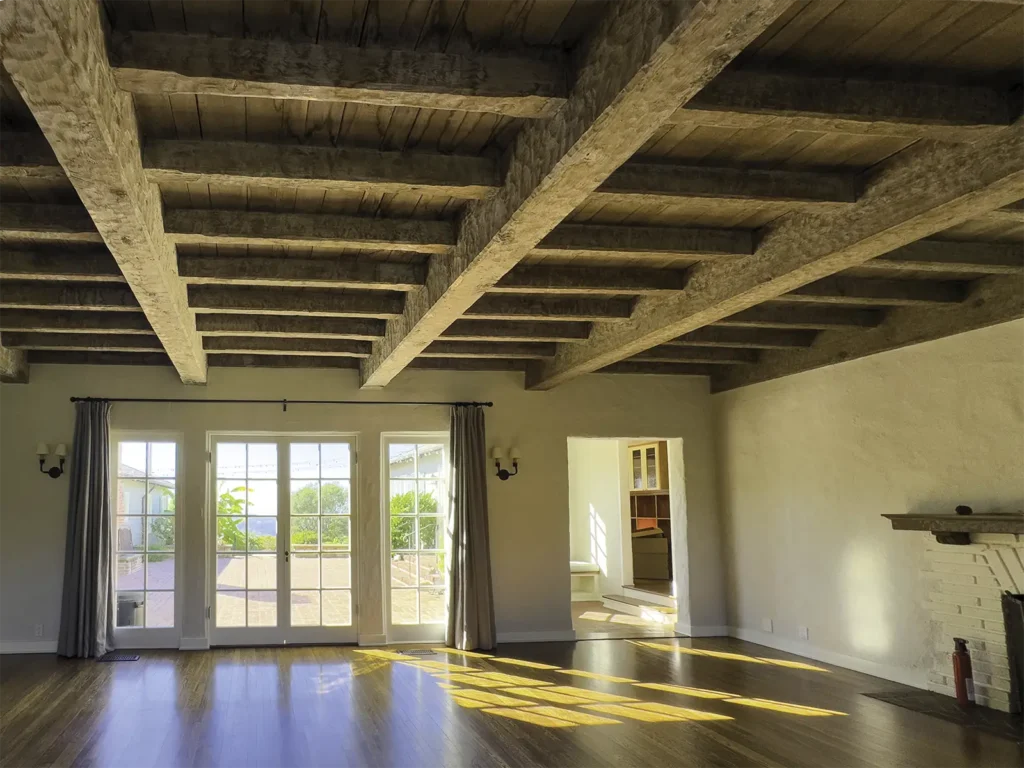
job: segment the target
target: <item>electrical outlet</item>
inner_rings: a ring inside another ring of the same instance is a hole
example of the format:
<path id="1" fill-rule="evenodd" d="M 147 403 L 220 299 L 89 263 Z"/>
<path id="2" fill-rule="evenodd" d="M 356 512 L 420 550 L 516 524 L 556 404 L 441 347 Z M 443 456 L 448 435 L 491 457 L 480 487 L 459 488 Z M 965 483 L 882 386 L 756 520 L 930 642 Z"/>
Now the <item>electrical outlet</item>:
<path id="1" fill-rule="evenodd" d="M 762 629 L 764 632 L 771 633 L 773 632 L 773 622 L 771 618 L 762 618 Z"/>
<path id="2" fill-rule="evenodd" d="M 805 626 L 799 626 L 799 635 L 800 639 L 805 641 L 809 639 L 809 628 Z"/>
<path id="3" fill-rule="evenodd" d="M 34 635 L 37 639 L 43 637 L 44 631 L 44 624 L 36 624 L 34 627 Z"/>

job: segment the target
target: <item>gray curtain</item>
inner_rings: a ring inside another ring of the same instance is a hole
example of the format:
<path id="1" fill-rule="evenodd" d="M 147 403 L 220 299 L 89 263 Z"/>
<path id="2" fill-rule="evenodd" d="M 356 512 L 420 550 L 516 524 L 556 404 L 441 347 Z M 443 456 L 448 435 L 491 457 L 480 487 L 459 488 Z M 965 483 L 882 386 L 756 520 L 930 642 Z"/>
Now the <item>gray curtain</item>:
<path id="1" fill-rule="evenodd" d="M 75 431 L 68 472 L 69 495 L 61 621 L 57 654 L 69 657 L 88 657 L 101 656 L 113 647 L 113 616 L 111 542 L 112 534 L 109 453 L 109 418 L 111 403 L 103 401 L 76 402 Z"/>
<path id="2" fill-rule="evenodd" d="M 487 472 L 484 414 L 482 406 L 460 406 L 452 408 L 450 431 L 450 447 L 451 453 L 449 523 L 452 547 L 449 570 L 449 609 L 446 642 L 448 646 L 462 650 L 495 649 L 496 639 L 490 560 L 486 482 Z"/>

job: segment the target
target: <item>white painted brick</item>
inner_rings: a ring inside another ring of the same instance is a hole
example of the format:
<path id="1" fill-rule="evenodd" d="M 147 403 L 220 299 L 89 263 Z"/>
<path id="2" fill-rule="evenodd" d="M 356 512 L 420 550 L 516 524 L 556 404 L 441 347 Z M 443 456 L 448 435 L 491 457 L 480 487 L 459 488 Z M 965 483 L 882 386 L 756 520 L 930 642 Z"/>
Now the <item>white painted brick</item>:
<path id="1" fill-rule="evenodd" d="M 1024 537 L 1017 534 L 1007 533 L 986 533 L 984 534 L 972 534 L 972 543 L 1014 547 L 1020 544 L 1024 541 Z"/>
<path id="2" fill-rule="evenodd" d="M 972 552 L 962 552 L 950 549 L 943 549 L 941 550 L 931 550 L 927 551 L 926 556 L 931 562 L 941 562 L 959 564 L 976 564 L 976 555 Z"/>
<path id="3" fill-rule="evenodd" d="M 966 564 L 942 562 L 932 562 L 929 567 L 932 572 L 943 574 L 964 574 L 979 577 L 992 577 L 992 570 L 988 564 Z"/>
<path id="4" fill-rule="evenodd" d="M 924 576 L 938 581 L 944 585 L 948 583 L 969 586 L 977 586 L 977 581 L 976 577 L 968 574 L 951 573 L 932 571 L 923 571 Z"/>
<path id="5" fill-rule="evenodd" d="M 983 629 L 983 623 L 981 619 L 973 618 L 965 616 L 957 616 L 941 614 L 936 616 L 943 624 L 952 627 L 960 627 L 970 629 Z"/>
<path id="6" fill-rule="evenodd" d="M 928 690 L 952 697 L 955 697 L 955 690 L 952 686 L 939 684 L 929 681 L 928 680 L 927 685 Z"/>
<path id="7" fill-rule="evenodd" d="M 1002 607 L 999 599 L 978 598 L 978 607 L 988 610 L 999 611 L 1001 614 Z"/>
<path id="8" fill-rule="evenodd" d="M 997 579 L 993 576 L 978 576 L 976 579 L 976 584 L 982 587 L 989 587 L 990 589 L 998 591 L 1000 589 L 1000 585 Z"/>
<path id="9" fill-rule="evenodd" d="M 1001 618 L 997 620 L 991 619 L 983 619 L 983 629 L 991 631 L 1005 633 L 1005 624 Z"/>
<path id="10" fill-rule="evenodd" d="M 936 543 L 932 544 L 927 551 L 962 552 L 978 553 L 987 551 L 991 546 L 983 543 L 973 543 L 967 545 L 940 545 Z"/>
<path id="11" fill-rule="evenodd" d="M 979 607 L 981 598 L 965 595 L 960 595 L 950 594 L 936 590 L 928 593 L 928 599 L 933 602 L 942 603 L 958 606 L 966 606 Z"/>
<path id="12" fill-rule="evenodd" d="M 1003 615 L 1001 611 L 991 610 L 966 605 L 961 608 L 960 612 L 964 615 L 979 618 L 986 620 L 986 627 L 988 621 L 998 622 L 1001 628 L 1003 625 Z"/>
<path id="13" fill-rule="evenodd" d="M 985 647 L 978 650 L 991 650 L 988 646 L 994 643 L 996 647 L 1000 647 L 1005 646 L 1005 633 L 986 630 L 980 628 L 960 626 L 947 626 L 947 622 L 942 622 L 945 635 L 950 638 L 948 645 L 949 649 L 953 647 L 952 637 L 961 637 L 972 641 L 972 648 L 975 642 L 985 643 Z"/>
<path id="14" fill-rule="evenodd" d="M 998 592 L 987 587 L 982 587 L 975 584 L 962 584 L 945 581 L 940 581 L 933 585 L 934 590 L 941 593 L 961 597 L 972 597 L 980 599 L 992 599 Z"/>
<path id="15" fill-rule="evenodd" d="M 940 620 L 945 616 L 959 616 L 961 611 L 960 607 L 953 603 L 937 602 L 928 602 L 924 604 L 925 609 L 934 614 L 936 619 Z"/>

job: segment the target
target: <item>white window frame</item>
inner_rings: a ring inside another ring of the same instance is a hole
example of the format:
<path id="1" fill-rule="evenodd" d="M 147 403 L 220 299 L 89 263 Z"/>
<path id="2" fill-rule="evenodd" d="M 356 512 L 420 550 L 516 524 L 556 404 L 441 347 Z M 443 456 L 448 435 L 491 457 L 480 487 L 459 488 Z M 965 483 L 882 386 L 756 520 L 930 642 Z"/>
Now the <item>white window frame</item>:
<path id="1" fill-rule="evenodd" d="M 445 501 L 444 528 L 446 533 L 450 517 L 449 490 L 450 445 L 448 432 L 429 431 L 419 432 L 381 433 L 380 513 L 381 517 L 381 562 L 384 625 L 387 643 L 407 643 L 444 642 L 448 621 L 435 624 L 395 625 L 391 619 L 391 562 L 389 445 L 394 444 L 423 443 L 442 444 L 444 451 L 443 468 L 439 478 L 440 495 Z M 446 564 L 451 565 L 451 542 L 446 534 L 445 541 Z M 446 596 L 451 586 L 446 580 Z"/>
<path id="2" fill-rule="evenodd" d="M 239 645 L 244 646 L 302 644 L 356 644 L 358 636 L 358 529 L 359 521 L 358 464 L 359 434 L 354 432 L 308 432 L 218 431 L 207 433 L 207 507 L 204 514 L 207 548 L 205 561 L 206 579 L 206 630 L 211 646 Z M 220 443 L 276 443 L 278 467 L 278 583 L 278 622 L 276 627 L 216 627 L 217 568 L 216 527 L 217 491 L 218 483 L 214 445 Z M 291 488 L 290 443 L 347 443 L 350 447 L 351 464 L 349 549 L 352 622 L 348 627 L 290 626 L 290 560 L 284 560 L 284 551 L 290 548 Z"/>
<path id="3" fill-rule="evenodd" d="M 136 430 L 110 430 L 110 445 L 111 529 L 111 589 L 114 617 L 114 648 L 139 649 L 179 648 L 182 630 L 183 610 L 183 581 L 187 549 L 184 533 L 184 522 L 187 506 L 187 499 L 184 493 L 184 435 L 180 432 Z M 117 595 L 117 507 L 119 464 L 119 445 L 123 442 L 175 443 L 175 545 L 174 628 L 116 627 Z"/>

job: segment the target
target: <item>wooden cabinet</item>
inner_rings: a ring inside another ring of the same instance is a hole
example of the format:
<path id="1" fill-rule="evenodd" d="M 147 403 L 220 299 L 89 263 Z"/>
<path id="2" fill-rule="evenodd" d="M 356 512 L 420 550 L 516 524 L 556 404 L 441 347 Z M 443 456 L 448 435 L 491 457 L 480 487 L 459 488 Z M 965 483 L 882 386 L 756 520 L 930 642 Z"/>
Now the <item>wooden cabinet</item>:
<path id="1" fill-rule="evenodd" d="M 667 441 L 660 441 L 651 443 L 633 445 L 629 446 L 632 477 L 632 491 L 668 491 Z"/>

